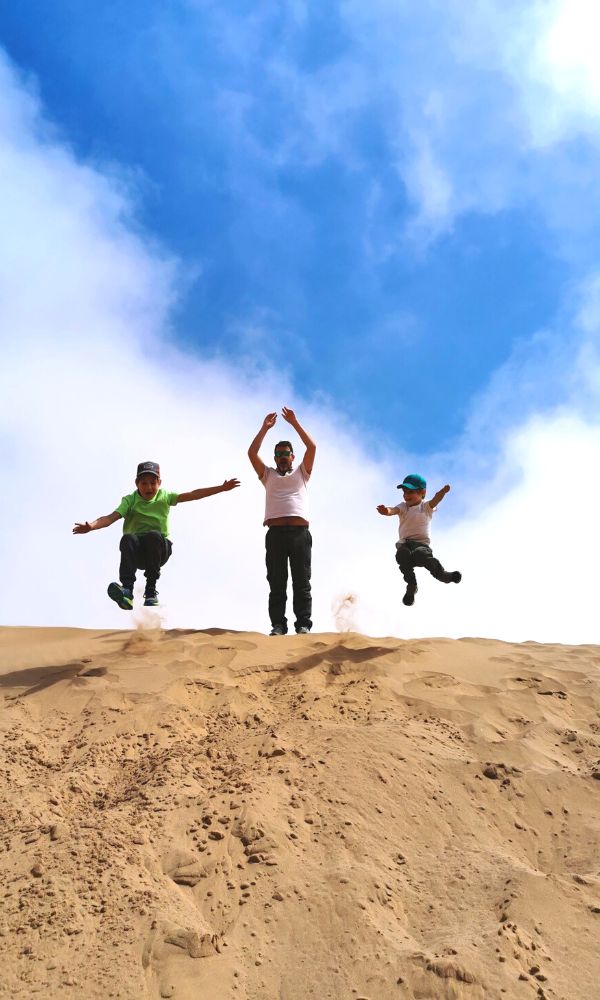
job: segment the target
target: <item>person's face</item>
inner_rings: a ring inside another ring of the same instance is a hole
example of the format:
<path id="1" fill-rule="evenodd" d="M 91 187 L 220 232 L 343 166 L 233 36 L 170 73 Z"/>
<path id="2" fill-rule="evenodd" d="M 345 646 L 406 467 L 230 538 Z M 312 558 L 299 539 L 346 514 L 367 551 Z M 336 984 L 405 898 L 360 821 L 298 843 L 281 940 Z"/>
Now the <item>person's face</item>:
<path id="1" fill-rule="evenodd" d="M 156 476 L 150 473 L 145 473 L 135 481 L 138 491 L 143 498 L 150 501 L 157 493 L 161 484 L 161 480 Z"/>
<path id="2" fill-rule="evenodd" d="M 276 467 L 280 473 L 284 474 L 292 469 L 294 454 L 288 446 L 283 445 L 275 449 L 274 456 Z"/>
<path id="3" fill-rule="evenodd" d="M 424 499 L 426 491 L 424 490 L 413 490 L 403 489 L 403 498 L 408 506 L 412 506 L 417 505 Z"/>

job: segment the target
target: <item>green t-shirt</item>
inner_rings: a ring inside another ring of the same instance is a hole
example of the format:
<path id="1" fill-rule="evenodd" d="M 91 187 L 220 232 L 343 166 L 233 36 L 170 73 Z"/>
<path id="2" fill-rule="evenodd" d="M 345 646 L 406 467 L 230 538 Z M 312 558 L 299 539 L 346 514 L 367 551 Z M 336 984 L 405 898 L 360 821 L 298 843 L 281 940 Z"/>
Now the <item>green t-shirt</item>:
<path id="1" fill-rule="evenodd" d="M 167 538 L 169 533 L 169 508 L 177 504 L 179 494 L 165 491 L 161 488 L 151 500 L 145 500 L 138 491 L 123 497 L 116 511 L 122 515 L 124 519 L 123 534 L 143 534 L 156 529 Z"/>

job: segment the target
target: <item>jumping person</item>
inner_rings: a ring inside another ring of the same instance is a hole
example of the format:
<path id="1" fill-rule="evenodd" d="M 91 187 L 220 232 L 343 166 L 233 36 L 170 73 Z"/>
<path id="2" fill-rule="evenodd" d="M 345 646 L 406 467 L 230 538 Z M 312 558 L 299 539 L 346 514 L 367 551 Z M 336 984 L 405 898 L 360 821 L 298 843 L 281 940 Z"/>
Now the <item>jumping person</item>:
<path id="1" fill-rule="evenodd" d="M 293 470 L 294 453 L 291 441 L 283 440 L 275 444 L 274 455 L 275 467 L 267 467 L 258 453 L 266 434 L 276 424 L 277 416 L 275 412 L 267 414 L 258 433 L 248 449 L 249 459 L 266 491 L 264 525 L 268 528 L 265 539 L 267 578 L 270 588 L 268 606 L 272 636 L 287 634 L 286 602 L 287 598 L 288 564 L 291 571 L 296 634 L 307 634 L 312 627 L 311 564 L 312 538 L 309 529 L 307 498 L 307 486 L 314 464 L 316 445 L 299 423 L 293 410 L 283 406 L 281 415 L 295 430 L 306 449 L 301 464 Z"/>
<path id="2" fill-rule="evenodd" d="M 430 545 L 429 526 L 432 516 L 440 502 L 450 490 L 450 485 L 443 486 L 429 501 L 425 501 L 426 491 L 426 480 L 418 474 L 409 474 L 397 488 L 403 490 L 403 502 L 393 507 L 388 507 L 382 504 L 377 506 L 377 511 L 384 516 L 399 515 L 399 540 L 396 544 L 396 560 L 407 586 L 403 599 L 403 605 L 412 606 L 418 589 L 414 568 L 418 566 L 425 567 L 435 579 L 445 583 L 459 583 L 462 577 L 459 571 L 447 572 L 432 552 Z"/>
<path id="3" fill-rule="evenodd" d="M 156 585 L 162 567 L 170 557 L 172 550 L 168 521 L 170 508 L 176 504 L 205 498 L 221 492 L 232 490 L 240 485 L 237 479 L 226 480 L 222 485 L 198 489 L 180 494 L 161 489 L 160 467 L 157 463 L 148 461 L 138 464 L 135 482 L 136 492 L 124 497 L 114 511 L 91 522 L 76 523 L 72 534 L 83 534 L 109 526 L 124 517 L 123 535 L 120 544 L 121 557 L 120 570 L 120 584 L 113 582 L 108 586 L 108 594 L 123 610 L 133 610 L 133 591 L 137 569 L 144 569 L 146 579 L 144 606 L 155 606 L 159 604 Z"/>

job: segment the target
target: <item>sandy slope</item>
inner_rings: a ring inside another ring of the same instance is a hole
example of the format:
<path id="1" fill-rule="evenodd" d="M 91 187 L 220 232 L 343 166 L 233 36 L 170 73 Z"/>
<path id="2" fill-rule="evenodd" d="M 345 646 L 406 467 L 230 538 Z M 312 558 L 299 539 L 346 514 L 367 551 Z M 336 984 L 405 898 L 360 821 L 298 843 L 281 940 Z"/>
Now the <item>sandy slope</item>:
<path id="1" fill-rule="evenodd" d="M 510 644 L 472 639 L 409 641 L 331 634 L 271 639 L 252 633 L 145 630 L 133 632 L 33 629 L 0 629 L 2 709 L 1 995 L 17 998 L 247 998 L 251 1000 L 434 998 L 481 1000 L 540 997 L 590 1000 L 600 993 L 600 648 Z"/>

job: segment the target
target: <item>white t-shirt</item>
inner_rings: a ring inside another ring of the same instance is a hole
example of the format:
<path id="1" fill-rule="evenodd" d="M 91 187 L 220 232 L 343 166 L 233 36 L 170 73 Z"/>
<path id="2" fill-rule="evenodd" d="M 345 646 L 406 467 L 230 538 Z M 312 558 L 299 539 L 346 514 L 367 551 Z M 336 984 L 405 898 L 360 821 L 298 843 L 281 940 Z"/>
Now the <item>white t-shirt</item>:
<path id="1" fill-rule="evenodd" d="M 399 544 L 408 539 L 417 540 L 430 545 L 429 526 L 434 510 L 428 501 L 423 501 L 416 505 L 410 506 L 404 501 L 392 509 L 399 515 Z"/>
<path id="2" fill-rule="evenodd" d="M 264 524 L 271 519 L 282 517 L 299 517 L 309 522 L 308 511 L 307 484 L 310 477 L 302 465 L 288 474 L 280 475 L 276 469 L 271 467 L 266 467 L 261 481 L 265 487 L 266 495 Z"/>

